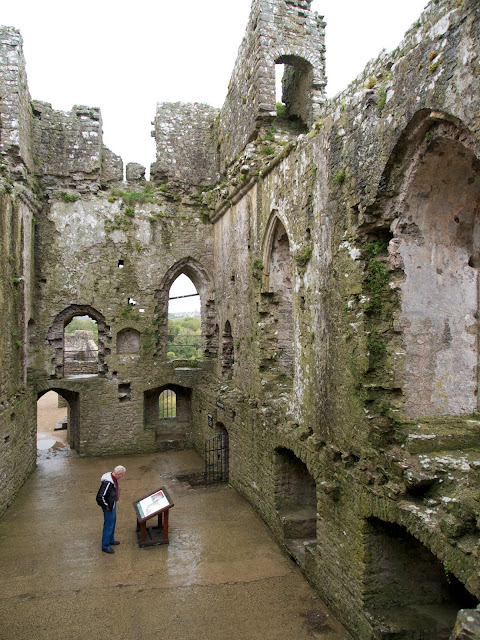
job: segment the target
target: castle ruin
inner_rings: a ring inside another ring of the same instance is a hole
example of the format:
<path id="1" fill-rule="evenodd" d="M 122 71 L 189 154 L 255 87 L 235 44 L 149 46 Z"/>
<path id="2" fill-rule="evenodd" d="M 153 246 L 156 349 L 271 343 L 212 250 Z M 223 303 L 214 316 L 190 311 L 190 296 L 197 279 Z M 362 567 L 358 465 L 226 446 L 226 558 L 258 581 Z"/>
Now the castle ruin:
<path id="1" fill-rule="evenodd" d="M 480 133 L 480 0 L 433 0 L 393 53 L 383 53 L 331 101 L 325 97 L 324 20 L 310 9 L 311 0 L 255 0 L 222 110 L 201 104 L 160 103 L 155 118 L 156 157 L 149 182 L 141 165 L 128 165 L 124 182 L 122 160 L 103 145 L 101 111 L 83 105 L 61 113 L 29 96 L 20 34 L 13 28 L 0 28 L 0 204 L 1 244 L 0 513 L 5 511 L 36 464 L 36 401 L 52 389 L 69 403 L 69 443 L 80 456 L 118 455 L 191 447 L 203 453 L 205 441 L 216 433 L 229 434 L 229 482 L 251 503 L 324 600 L 356 638 L 480 638 L 480 412 L 479 407 Z M 180 273 L 190 277 L 200 297 L 203 359 L 174 360 L 166 352 L 169 289 Z M 89 316 L 99 327 L 93 376 L 71 376 L 65 366 L 65 327 L 76 316 Z M 163 419 L 158 412 L 159 396 L 168 389 L 176 395 L 176 415 Z M 282 109 L 276 109 L 275 65 L 284 65 Z"/>

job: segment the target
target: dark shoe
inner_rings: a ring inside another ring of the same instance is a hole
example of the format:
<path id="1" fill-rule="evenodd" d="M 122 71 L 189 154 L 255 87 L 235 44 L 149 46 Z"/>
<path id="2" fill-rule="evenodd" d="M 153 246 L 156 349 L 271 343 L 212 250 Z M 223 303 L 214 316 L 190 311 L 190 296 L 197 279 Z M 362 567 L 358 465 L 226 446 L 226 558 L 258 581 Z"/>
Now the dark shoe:
<path id="1" fill-rule="evenodd" d="M 114 550 L 109 547 L 110 548 L 102 548 L 102 551 L 106 553 L 111 554 L 115 553 Z"/>
<path id="2" fill-rule="evenodd" d="M 112 545 L 119 545 L 120 543 L 119 541 L 115 540 L 109 544 Z"/>

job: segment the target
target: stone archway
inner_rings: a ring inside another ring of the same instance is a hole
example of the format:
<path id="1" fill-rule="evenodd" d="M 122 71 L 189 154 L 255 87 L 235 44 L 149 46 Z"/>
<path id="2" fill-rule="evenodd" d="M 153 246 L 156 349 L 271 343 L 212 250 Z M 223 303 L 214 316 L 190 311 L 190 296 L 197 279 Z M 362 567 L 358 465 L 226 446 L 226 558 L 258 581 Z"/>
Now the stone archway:
<path id="1" fill-rule="evenodd" d="M 316 545 L 317 499 L 316 484 L 307 467 L 290 449 L 280 448 L 275 451 L 274 467 L 275 481 L 275 507 L 281 523 L 281 528 L 284 542 L 298 562 L 303 563 L 306 547 Z"/>
<path id="2" fill-rule="evenodd" d="M 366 521 L 365 553 L 367 561 L 364 577 L 364 596 L 365 608 L 374 629 L 376 638 L 404 637 L 419 638 L 426 640 L 448 640 L 459 609 L 476 607 L 478 601 L 465 588 L 422 543 L 412 536 L 403 526 L 372 518 Z"/>
<path id="3" fill-rule="evenodd" d="M 191 389 L 174 384 L 166 384 L 144 392 L 144 429 L 155 431 L 155 445 L 157 450 L 179 450 L 187 448 L 189 444 L 188 436 L 191 429 Z M 173 406 L 173 397 L 170 397 L 171 405 L 162 401 L 169 390 L 175 394 L 175 411 L 170 410 Z"/>
<path id="4" fill-rule="evenodd" d="M 102 314 L 92 307 L 88 305 L 70 305 L 56 316 L 49 329 L 46 336 L 49 343 L 54 350 L 54 355 L 52 359 L 55 369 L 55 378 L 63 378 L 65 375 L 65 357 L 64 330 L 74 317 L 81 316 L 87 316 L 94 320 L 98 329 L 98 347 L 95 356 L 95 363 L 96 375 L 102 376 L 106 374 L 107 368 L 105 361 L 105 357 L 110 353 L 110 349 L 107 345 L 111 338 L 110 329 L 106 323 Z"/>
<path id="5" fill-rule="evenodd" d="M 272 370 L 276 369 L 278 374 L 289 377 L 293 374 L 294 348 L 293 287 L 292 264 L 288 234 L 284 225 L 275 212 L 271 218 L 265 235 L 263 253 L 263 288 L 264 308 L 269 311 L 265 318 L 265 351 L 267 355 L 265 366 Z"/>
<path id="6" fill-rule="evenodd" d="M 205 355 L 216 355 L 218 341 L 215 332 L 214 315 L 215 305 L 211 290 L 211 279 L 201 264 L 190 256 L 180 260 L 169 269 L 162 280 L 156 294 L 155 322 L 157 326 L 157 352 L 162 358 L 166 358 L 167 352 L 168 314 L 169 291 L 176 279 L 182 274 L 188 277 L 193 284 L 200 298 L 201 332 L 201 345 Z"/>
<path id="7" fill-rule="evenodd" d="M 418 127 L 422 137 L 417 136 L 412 143 L 417 149 L 408 159 L 408 166 L 399 195 L 390 206 L 395 208 L 397 214 L 392 226 L 393 238 L 390 244 L 390 254 L 397 267 L 403 268 L 404 278 L 401 287 L 401 310 L 397 326 L 403 333 L 406 356 L 404 373 L 405 414 L 410 417 L 470 414 L 478 410 L 479 304 L 480 228 L 480 162 L 473 137 L 456 123 L 445 121 L 426 121 Z"/>
<path id="8" fill-rule="evenodd" d="M 51 446 L 55 446 L 56 441 L 67 444 L 72 449 L 78 451 L 80 442 L 80 410 L 79 393 L 57 387 L 53 387 L 39 393 L 37 397 L 37 422 L 39 418 L 38 409 L 39 403 L 51 393 L 57 394 L 57 398 L 51 398 L 56 404 L 58 399 L 64 399 L 63 407 L 58 411 L 49 411 L 47 417 L 48 423 L 48 433 L 45 439 L 53 441 Z M 62 430 L 67 434 L 62 437 L 55 433 L 56 424 L 50 421 L 52 416 L 57 416 L 65 420 L 66 424 L 62 426 Z M 42 428 L 45 433 L 46 429 L 44 424 Z M 50 402 L 50 408 L 53 406 Z M 37 432 L 39 427 L 37 423 Z M 61 403 L 58 402 L 57 407 Z"/>

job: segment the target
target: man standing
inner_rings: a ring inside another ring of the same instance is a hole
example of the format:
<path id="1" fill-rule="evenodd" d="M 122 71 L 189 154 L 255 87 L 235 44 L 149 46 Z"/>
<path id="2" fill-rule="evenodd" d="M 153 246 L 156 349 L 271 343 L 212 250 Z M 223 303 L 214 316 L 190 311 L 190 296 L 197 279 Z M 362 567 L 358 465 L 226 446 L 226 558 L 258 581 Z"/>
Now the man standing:
<path id="1" fill-rule="evenodd" d="M 104 521 L 102 537 L 102 551 L 111 554 L 115 553 L 111 546 L 120 544 L 114 536 L 116 521 L 116 503 L 119 499 L 120 491 L 118 481 L 125 475 L 126 471 L 125 467 L 119 465 L 115 467 L 114 471 L 103 474 L 101 478 L 101 484 L 96 497 L 97 503 L 103 508 Z"/>

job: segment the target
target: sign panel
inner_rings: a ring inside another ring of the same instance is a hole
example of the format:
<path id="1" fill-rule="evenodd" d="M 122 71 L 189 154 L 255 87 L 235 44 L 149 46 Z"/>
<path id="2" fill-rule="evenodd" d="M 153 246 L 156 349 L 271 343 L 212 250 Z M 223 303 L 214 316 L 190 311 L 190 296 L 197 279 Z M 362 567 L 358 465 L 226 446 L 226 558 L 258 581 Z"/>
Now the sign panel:
<path id="1" fill-rule="evenodd" d="M 167 509 L 173 505 L 165 489 L 161 488 L 133 503 L 139 520 L 145 520 Z"/>

